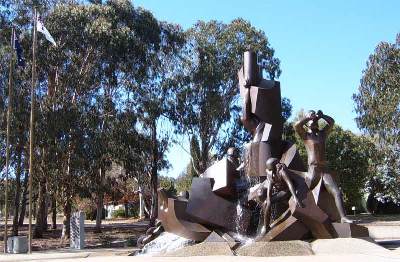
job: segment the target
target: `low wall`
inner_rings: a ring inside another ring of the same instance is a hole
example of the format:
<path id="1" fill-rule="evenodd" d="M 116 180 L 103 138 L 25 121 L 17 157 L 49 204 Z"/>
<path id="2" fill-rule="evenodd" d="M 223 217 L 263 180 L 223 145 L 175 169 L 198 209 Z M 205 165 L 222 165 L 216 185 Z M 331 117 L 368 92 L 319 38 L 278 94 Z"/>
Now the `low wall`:
<path id="1" fill-rule="evenodd" d="M 374 239 L 374 240 L 387 239 L 400 239 L 400 226 L 396 225 L 364 225 L 368 228 L 370 237 Z"/>

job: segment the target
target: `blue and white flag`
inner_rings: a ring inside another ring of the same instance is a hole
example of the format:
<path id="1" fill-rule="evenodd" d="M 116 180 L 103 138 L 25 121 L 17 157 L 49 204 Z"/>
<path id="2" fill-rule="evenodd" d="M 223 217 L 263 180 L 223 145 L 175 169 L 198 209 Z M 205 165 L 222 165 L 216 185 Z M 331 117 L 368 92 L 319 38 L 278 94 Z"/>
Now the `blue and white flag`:
<path id="1" fill-rule="evenodd" d="M 24 67 L 25 67 L 25 61 L 23 57 L 23 50 L 19 41 L 19 35 L 15 33 L 14 36 L 14 47 L 16 51 L 17 57 L 17 66 Z"/>
<path id="2" fill-rule="evenodd" d="M 40 16 L 38 16 L 38 18 L 36 22 L 37 24 L 37 31 L 38 31 L 44 34 L 46 39 L 50 42 L 55 46 L 57 46 L 55 41 L 54 39 L 49 32 L 45 27 L 42 22 Z"/>

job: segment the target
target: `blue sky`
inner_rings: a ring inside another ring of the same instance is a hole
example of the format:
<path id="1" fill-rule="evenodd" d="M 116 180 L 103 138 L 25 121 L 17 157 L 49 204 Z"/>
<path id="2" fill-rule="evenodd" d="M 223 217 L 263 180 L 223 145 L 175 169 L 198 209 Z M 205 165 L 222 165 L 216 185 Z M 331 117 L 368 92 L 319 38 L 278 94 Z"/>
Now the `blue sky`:
<path id="1" fill-rule="evenodd" d="M 139 0 L 133 2 L 136 7 L 140 6 L 153 12 L 157 19 L 180 24 L 186 29 L 193 25 L 197 20 L 218 20 L 228 23 L 235 18 L 242 17 L 251 22 L 253 26 L 264 31 L 281 62 L 282 74 L 279 79 L 283 96 L 287 97 L 292 101 L 294 115 L 302 108 L 307 109 L 320 109 L 335 118 L 336 122 L 344 128 L 355 132 L 359 132 L 355 122 L 354 104 L 351 95 L 356 92 L 366 61 L 378 43 L 382 41 L 394 42 L 396 34 L 400 32 L 400 1 L 396 0 L 377 1 L 367 0 L 360 1 L 350 0 L 323 1 L 303 0 L 294 1 L 249 0 L 245 1 L 227 0 L 199 0 L 195 1 L 183 0 Z M 183 170 L 189 158 L 185 152 L 175 145 L 170 151 L 168 157 L 174 167 L 169 171 L 169 175 L 176 176 Z"/>

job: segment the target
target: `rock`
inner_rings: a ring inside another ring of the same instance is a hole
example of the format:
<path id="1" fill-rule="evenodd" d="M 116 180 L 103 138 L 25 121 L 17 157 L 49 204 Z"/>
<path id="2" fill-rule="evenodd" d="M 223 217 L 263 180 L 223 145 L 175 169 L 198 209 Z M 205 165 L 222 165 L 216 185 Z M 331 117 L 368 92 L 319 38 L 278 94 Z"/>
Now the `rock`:
<path id="1" fill-rule="evenodd" d="M 230 248 L 229 244 L 226 242 L 203 242 L 201 243 L 196 245 L 190 246 L 185 247 L 174 251 L 163 254 L 162 256 L 169 257 L 177 257 L 200 256 L 232 256 L 234 255 Z"/>
<path id="2" fill-rule="evenodd" d="M 262 242 L 255 242 L 245 246 L 241 247 L 236 251 L 236 255 L 241 256 L 254 256 L 263 257 L 286 256 L 304 256 L 313 255 L 313 253 L 310 244 L 307 242 L 296 240 L 294 241 L 284 241 Z"/>

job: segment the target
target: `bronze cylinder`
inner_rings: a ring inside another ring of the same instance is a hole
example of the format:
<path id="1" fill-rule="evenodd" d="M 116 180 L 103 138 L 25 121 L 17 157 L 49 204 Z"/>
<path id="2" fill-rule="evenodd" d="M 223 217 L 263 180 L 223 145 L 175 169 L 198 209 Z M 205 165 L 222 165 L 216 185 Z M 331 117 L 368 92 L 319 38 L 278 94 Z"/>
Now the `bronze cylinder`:
<path id="1" fill-rule="evenodd" d="M 257 63 L 257 54 L 253 51 L 246 51 L 245 53 L 244 51 L 243 61 L 244 77 L 246 85 L 246 86 L 257 85 L 261 79 L 260 78 L 260 71 L 259 66 Z"/>

